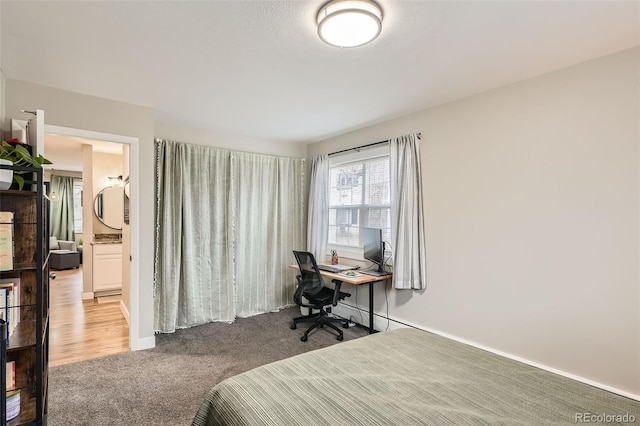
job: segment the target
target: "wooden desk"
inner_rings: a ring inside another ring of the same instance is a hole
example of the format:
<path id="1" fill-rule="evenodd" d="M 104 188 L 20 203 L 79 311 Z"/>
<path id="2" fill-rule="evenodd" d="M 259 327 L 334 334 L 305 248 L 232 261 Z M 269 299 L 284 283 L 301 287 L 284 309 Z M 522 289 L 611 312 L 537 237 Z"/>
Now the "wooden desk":
<path id="1" fill-rule="evenodd" d="M 368 330 L 370 334 L 374 333 L 374 316 L 373 311 L 374 297 L 373 284 L 377 282 L 382 282 L 392 278 L 392 274 L 381 276 L 366 275 L 358 271 L 353 271 L 358 275 L 354 276 L 349 276 L 344 273 L 334 273 L 320 270 L 321 275 L 330 279 L 353 285 L 369 285 L 369 325 Z M 298 264 L 290 265 L 288 267 L 299 270 Z"/>

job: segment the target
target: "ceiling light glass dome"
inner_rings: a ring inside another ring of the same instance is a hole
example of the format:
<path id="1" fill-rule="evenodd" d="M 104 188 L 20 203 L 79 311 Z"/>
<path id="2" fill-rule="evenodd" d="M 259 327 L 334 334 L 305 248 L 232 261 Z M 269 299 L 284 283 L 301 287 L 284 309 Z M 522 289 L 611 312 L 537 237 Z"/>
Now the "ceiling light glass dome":
<path id="1" fill-rule="evenodd" d="M 332 0 L 321 8 L 317 16 L 318 34 L 321 39 L 328 44 L 339 47 L 355 47 L 364 45 L 375 39 L 381 33 L 382 12 L 379 6 L 371 0 Z"/>

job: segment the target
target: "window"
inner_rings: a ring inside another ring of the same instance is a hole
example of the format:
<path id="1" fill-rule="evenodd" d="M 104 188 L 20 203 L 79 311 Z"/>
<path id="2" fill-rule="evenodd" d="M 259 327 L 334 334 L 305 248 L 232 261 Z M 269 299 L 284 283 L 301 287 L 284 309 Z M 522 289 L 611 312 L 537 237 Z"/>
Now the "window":
<path id="1" fill-rule="evenodd" d="M 382 228 L 384 241 L 391 241 L 390 194 L 390 167 L 388 154 L 354 161 L 345 162 L 331 166 L 330 171 L 329 227 L 328 244 L 333 245 L 352 247 L 363 247 L 360 236 L 362 227 Z"/>
<path id="2" fill-rule="evenodd" d="M 82 179 L 74 179 L 73 188 L 74 212 L 73 210 L 74 218 L 74 232 L 80 235 L 83 231 L 82 210 Z"/>

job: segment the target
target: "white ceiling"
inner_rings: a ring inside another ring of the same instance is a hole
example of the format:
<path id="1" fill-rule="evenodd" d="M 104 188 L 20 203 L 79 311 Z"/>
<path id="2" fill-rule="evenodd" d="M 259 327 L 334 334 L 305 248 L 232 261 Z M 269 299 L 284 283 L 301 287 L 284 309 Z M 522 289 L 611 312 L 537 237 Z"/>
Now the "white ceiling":
<path id="1" fill-rule="evenodd" d="M 325 0 L 253 1 L 43 1 L 1 1 L 2 67 L 6 77 L 87 94 L 152 107 L 160 119 L 266 140 L 305 142 L 314 141 L 478 93 L 640 44 L 640 1 L 405 1 L 379 0 L 384 14 L 382 34 L 372 43 L 361 48 L 341 49 L 323 44 L 316 35 L 315 15 Z"/>
<path id="2" fill-rule="evenodd" d="M 105 153 L 122 155 L 123 151 L 123 145 L 118 143 L 111 143 L 102 141 L 92 140 L 76 137 L 64 136 L 56 134 L 47 133 L 45 136 L 45 155 L 54 165 L 44 167 L 57 170 L 82 172 L 83 168 L 83 145 L 92 145 L 93 152 Z"/>

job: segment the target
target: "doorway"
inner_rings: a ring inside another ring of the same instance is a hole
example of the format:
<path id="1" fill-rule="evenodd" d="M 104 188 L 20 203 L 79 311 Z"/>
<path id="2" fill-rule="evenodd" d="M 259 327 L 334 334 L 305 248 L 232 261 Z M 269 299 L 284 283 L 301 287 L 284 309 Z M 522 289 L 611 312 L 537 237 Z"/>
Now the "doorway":
<path id="1" fill-rule="evenodd" d="M 137 264 L 129 261 L 138 244 L 136 215 L 134 210 L 127 215 L 128 223 L 119 230 L 107 229 L 94 220 L 94 201 L 97 187 L 115 185 L 134 184 L 137 173 L 131 166 L 137 157 L 138 139 L 130 137 L 49 125 L 45 125 L 44 155 L 53 162 L 51 174 L 71 168 L 75 157 L 75 169 L 82 173 L 83 189 L 82 201 L 83 219 L 82 245 L 83 263 L 80 268 L 56 272 L 56 281 L 52 282 L 52 334 L 51 345 L 56 345 L 56 335 L 61 338 L 63 352 L 52 350 L 52 356 L 66 362 L 73 362 L 87 355 L 103 356 L 110 351 L 121 351 L 130 349 L 133 334 L 129 325 L 137 320 L 137 302 L 131 294 L 137 294 Z M 115 238 L 121 245 L 122 291 L 93 291 L 93 242 L 98 235 Z M 120 149 L 122 160 L 121 171 L 117 173 L 102 169 L 103 181 L 94 178 L 93 161 L 94 151 L 112 153 L 99 155 L 104 159 Z M 86 328 L 90 322 L 93 326 L 103 320 L 105 329 L 111 324 L 110 334 L 98 333 L 93 337 Z M 59 309 L 64 322 L 63 335 L 56 331 L 55 309 Z M 104 338 L 106 346 L 110 347 L 107 352 L 94 344 L 96 338 Z M 91 345 L 78 341 L 78 337 L 72 336 L 85 326 L 80 336 L 92 341 Z M 61 150 L 65 160 L 55 161 Z M 61 294 L 53 294 L 56 287 L 62 290 Z M 135 192 L 127 194 L 131 197 L 136 197 Z M 69 311 L 73 305 L 77 311 Z M 133 206 L 137 200 L 130 200 Z M 71 346 L 75 340 L 76 348 Z M 59 301 L 61 306 L 54 307 Z M 98 223 L 94 230 L 93 223 Z M 108 339 L 115 339 L 109 344 Z M 74 319 L 73 325 L 68 321 Z"/>

